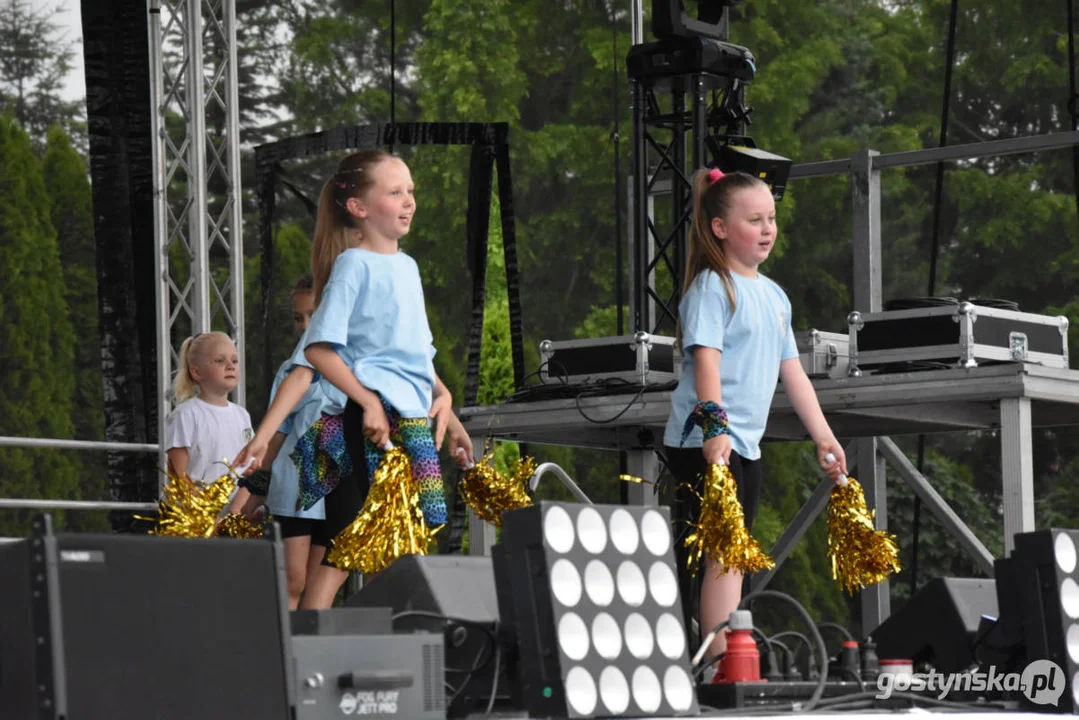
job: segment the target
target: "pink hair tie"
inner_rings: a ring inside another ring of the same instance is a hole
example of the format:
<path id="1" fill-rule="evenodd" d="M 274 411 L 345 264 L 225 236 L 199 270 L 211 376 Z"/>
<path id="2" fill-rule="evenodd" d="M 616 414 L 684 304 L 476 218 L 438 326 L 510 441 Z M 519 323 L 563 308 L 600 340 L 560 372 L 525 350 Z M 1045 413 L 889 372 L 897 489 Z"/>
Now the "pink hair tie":
<path id="1" fill-rule="evenodd" d="M 712 168 L 708 173 L 708 177 L 710 184 L 713 184 L 719 180 L 724 177 L 724 173 L 720 169 L 716 168 Z"/>

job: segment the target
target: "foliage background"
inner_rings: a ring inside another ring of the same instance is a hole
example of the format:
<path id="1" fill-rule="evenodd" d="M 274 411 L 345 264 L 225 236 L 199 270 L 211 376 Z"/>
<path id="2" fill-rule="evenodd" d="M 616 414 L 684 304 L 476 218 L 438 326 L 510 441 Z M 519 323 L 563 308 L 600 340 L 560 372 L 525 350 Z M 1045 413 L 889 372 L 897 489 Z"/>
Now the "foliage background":
<path id="1" fill-rule="evenodd" d="M 393 48 L 395 93 L 391 96 L 390 4 L 340 0 L 243 0 L 239 7 L 245 188 L 253 187 L 251 148 L 261 142 L 340 125 L 388 121 L 392 102 L 397 120 L 509 122 L 528 370 L 536 369 L 540 339 L 615 335 L 615 153 L 625 174 L 630 168 L 629 98 L 623 60 L 629 45 L 628 3 L 582 0 L 397 0 Z M 54 79 L 68 61 L 48 20 L 18 0 L 0 0 L 0 242 L 0 357 L 0 434 L 102 438 L 100 369 L 96 362 L 96 273 L 80 111 L 59 102 Z M 942 0 L 821 0 L 811 3 L 752 0 L 732 11 L 731 40 L 752 49 L 759 70 L 748 94 L 754 113 L 750 132 L 760 146 L 800 161 L 845 158 L 865 147 L 888 153 L 938 144 L 949 2 Z M 952 163 L 945 171 L 937 294 L 1011 298 L 1029 312 L 1079 314 L 1079 260 L 1073 157 L 1065 150 Z M 964 0 L 960 4 L 950 143 L 974 142 L 1070 129 L 1065 8 L 1048 0 Z M 439 371 L 457 398 L 463 397 L 468 303 L 464 250 L 466 151 L 427 148 L 405 153 L 416 180 L 420 215 L 404 247 L 421 264 Z M 844 330 L 852 289 L 849 181 L 842 177 L 793 182 L 780 208 L 780 241 L 765 271 L 785 287 L 794 305 L 796 329 Z M 999 442 L 995 432 L 932 435 L 927 442 L 925 473 L 992 551 L 1002 551 Z M 928 276 L 935 167 L 886 170 L 883 179 L 884 299 L 925 295 Z M 0 449 L 0 495 L 100 498 L 104 471 L 94 457 Z M 1035 431 L 1037 524 L 1074 525 L 1079 521 L 1079 435 L 1073 427 Z M 810 447 L 796 443 L 767 446 L 764 505 L 755 534 L 768 546 L 818 482 Z M 776 580 L 823 618 L 847 621 L 854 606 L 827 577 L 823 522 L 816 523 Z M 288 287 L 307 267 L 312 217 L 294 196 L 280 195 L 270 327 L 288 327 Z M 499 232 L 493 223 L 481 403 L 497 403 L 512 390 Z M 561 464 L 599 501 L 617 501 L 617 454 L 531 445 L 529 453 Z M 977 574 L 933 519 L 922 513 L 919 584 L 938 575 Z M 256 421 L 266 405 L 260 364 L 265 342 L 282 359 L 292 343 L 285 333 L 248 333 L 247 392 Z M 891 477 L 890 527 L 901 537 L 905 567 L 911 566 L 912 497 Z M 247 309 L 253 314 L 259 302 L 257 212 L 246 198 Z M 286 166 L 291 182 L 313 199 L 335 157 Z M 910 594 L 907 573 L 892 584 L 893 608 Z M 2 514 L 0 535 L 20 532 L 24 518 Z M 913 455 L 914 438 L 896 438 Z"/>

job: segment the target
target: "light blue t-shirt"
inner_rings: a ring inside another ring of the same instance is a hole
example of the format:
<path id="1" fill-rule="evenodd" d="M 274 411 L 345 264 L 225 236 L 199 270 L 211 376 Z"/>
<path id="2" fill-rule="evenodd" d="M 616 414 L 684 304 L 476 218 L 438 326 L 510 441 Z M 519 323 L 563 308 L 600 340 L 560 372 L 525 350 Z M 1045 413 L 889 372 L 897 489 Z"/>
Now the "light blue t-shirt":
<path id="1" fill-rule="evenodd" d="M 782 361 L 799 356 L 791 324 L 791 304 L 785 293 L 776 283 L 762 275 L 752 279 L 731 273 L 735 291 L 736 307 L 732 314 L 725 286 L 719 275 L 709 269 L 697 276 L 683 297 L 679 306 L 683 354 L 680 380 L 672 396 L 671 409 L 664 436 L 664 444 L 671 447 L 701 447 L 703 440 L 701 429 L 695 426 L 683 445 L 681 439 L 685 421 L 697 403 L 693 349 L 699 346 L 721 350 L 720 371 L 722 403 L 730 424 L 732 450 L 748 460 L 755 460 L 761 456 L 759 444 L 764 432 Z"/>
<path id="2" fill-rule="evenodd" d="M 272 515 L 310 519 L 325 519 L 324 500 L 320 500 L 308 510 L 297 509 L 299 477 L 296 466 L 289 456 L 301 436 L 310 425 L 296 422 L 297 415 L 312 415 L 312 408 L 321 408 L 327 401 L 323 384 L 317 373 L 310 386 L 277 431 L 286 434 L 286 438 L 271 467 L 271 482 L 266 501 Z M 304 355 L 305 339 L 301 338 L 292 356 L 281 365 L 275 376 L 270 398 L 272 404 L 281 384 L 290 372 L 298 366 L 311 367 Z"/>
<path id="3" fill-rule="evenodd" d="M 338 256 L 306 335 L 306 346 L 321 342 L 330 343 L 365 387 L 380 394 L 404 417 L 426 417 L 431 407 L 435 378 L 433 337 L 428 323 L 418 265 L 406 253 L 382 254 L 354 247 Z"/>

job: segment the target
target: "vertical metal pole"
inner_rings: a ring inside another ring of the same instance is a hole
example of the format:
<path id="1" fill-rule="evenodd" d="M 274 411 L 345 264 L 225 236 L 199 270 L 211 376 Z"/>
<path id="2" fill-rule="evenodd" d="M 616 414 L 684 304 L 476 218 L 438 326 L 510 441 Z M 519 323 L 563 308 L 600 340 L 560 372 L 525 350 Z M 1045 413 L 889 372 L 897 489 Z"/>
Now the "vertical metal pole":
<path id="1" fill-rule="evenodd" d="M 852 159 L 851 171 L 852 191 L 852 214 L 854 277 L 854 308 L 861 312 L 879 312 L 882 307 L 881 242 L 881 222 L 880 203 L 881 185 L 880 170 L 873 166 L 873 160 L 879 153 L 873 150 L 861 150 Z"/>
<path id="2" fill-rule="evenodd" d="M 1027 532 L 1035 530 L 1034 509 L 1031 416 L 1031 400 L 1025 398 L 1008 398 L 1000 400 L 1001 443 L 1005 556 L 1009 555 L 1014 547 L 1014 534 L 1020 532 Z"/>
<path id="3" fill-rule="evenodd" d="M 245 382 L 241 381 L 246 377 L 246 325 L 244 301 L 245 288 L 244 273 L 242 197 L 239 132 L 238 67 L 236 33 L 237 26 L 235 0 L 223 0 L 223 10 L 228 68 L 227 83 L 225 98 L 226 109 L 227 175 L 227 191 L 229 196 L 228 237 L 230 253 L 230 313 L 233 323 L 232 333 L 237 347 L 239 362 L 239 382 L 235 391 L 235 402 L 242 406 L 246 405 Z"/>
<path id="4" fill-rule="evenodd" d="M 875 525 L 877 530 L 886 530 L 888 526 L 887 508 L 886 463 L 884 457 L 877 452 L 877 438 L 863 438 L 856 441 L 861 482 L 865 491 L 867 507 L 871 510 L 875 510 Z M 886 579 L 861 591 L 861 615 L 863 636 L 870 633 L 890 616 L 890 582 Z"/>
<path id="5" fill-rule="evenodd" d="M 169 405 L 172 357 L 169 316 L 169 248 L 166 183 L 166 153 L 163 105 L 162 29 L 160 0 L 148 0 L 148 40 L 150 66 L 149 70 L 152 111 L 150 120 L 153 143 L 152 161 L 154 208 L 154 258 L 157 373 L 157 435 L 159 439 L 158 468 L 167 468 L 167 452 L 164 442 Z"/>
<path id="6" fill-rule="evenodd" d="M 187 189 L 191 202 L 189 209 L 189 241 L 191 249 L 191 277 L 194 283 L 192 334 L 207 332 L 211 329 L 211 299 L 209 283 L 209 256 L 207 232 L 207 208 L 206 137 L 202 30 L 202 0 L 186 0 L 186 29 L 185 46 L 187 58 L 185 97 L 187 102 L 188 140 Z"/>
<path id="7" fill-rule="evenodd" d="M 642 0 L 631 0 L 631 8 L 630 12 L 631 18 L 631 40 L 634 45 L 639 44 L 643 42 L 643 23 L 644 21 Z"/>
<path id="8" fill-rule="evenodd" d="M 648 152 L 645 136 L 645 115 L 647 111 L 647 90 L 640 81 L 633 81 L 633 143 L 632 220 L 631 283 L 630 293 L 633 322 L 632 331 L 651 330 L 653 323 L 652 305 L 647 294 L 649 283 L 648 264 L 648 249 L 651 243 L 650 232 L 648 225 L 648 179 L 649 175 Z"/>
<path id="9" fill-rule="evenodd" d="M 882 307 L 880 196 L 881 185 L 880 170 L 873 167 L 873 158 L 880 153 L 872 150 L 861 150 L 852 159 L 851 173 L 852 193 L 852 224 L 854 279 L 854 308 L 861 312 L 879 312 Z M 856 441 L 862 484 L 866 494 L 867 505 L 876 510 L 877 529 L 887 528 L 887 498 L 884 460 L 879 456 L 876 438 L 863 438 Z M 890 615 L 890 584 L 885 581 L 868 588 L 861 593 L 862 623 L 863 634 L 871 631 Z"/>
<path id="10" fill-rule="evenodd" d="M 686 93 L 688 89 L 685 83 L 693 83 L 693 78 L 684 77 L 675 79 L 672 83 L 671 97 L 672 103 L 671 114 L 673 118 L 672 129 L 672 156 L 674 167 L 671 173 L 671 218 L 672 228 L 675 232 L 674 241 L 669 251 L 672 262 L 671 275 L 672 288 L 676 299 L 684 276 L 685 260 L 687 254 L 688 224 L 680 221 L 688 205 L 692 202 L 690 190 L 682 184 L 680 173 L 689 173 L 687 158 L 691 156 L 687 151 L 687 133 L 694 129 L 692 123 L 687 128 L 686 117 Z M 659 323 L 669 322 L 665 312 L 657 312 L 653 332 L 660 332 Z M 670 331 L 673 335 L 674 329 L 672 325 Z M 673 310 L 677 311 L 677 301 Z M 658 297 L 664 296 L 657 292 Z"/>
<path id="11" fill-rule="evenodd" d="M 630 476 L 638 477 L 654 483 L 659 477 L 659 458 L 652 449 L 633 449 L 626 451 L 627 467 L 626 471 Z M 626 496 L 626 504 L 637 506 L 654 506 L 658 504 L 658 498 L 655 492 L 655 486 L 645 483 L 625 483 L 627 491 Z"/>

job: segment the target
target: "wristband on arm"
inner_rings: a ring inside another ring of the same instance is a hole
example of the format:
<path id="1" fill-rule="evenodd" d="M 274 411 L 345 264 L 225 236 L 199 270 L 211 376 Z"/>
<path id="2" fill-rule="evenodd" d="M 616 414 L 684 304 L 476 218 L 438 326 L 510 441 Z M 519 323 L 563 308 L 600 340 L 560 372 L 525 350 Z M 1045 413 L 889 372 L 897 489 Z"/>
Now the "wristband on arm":
<path id="1" fill-rule="evenodd" d="M 713 401 L 698 403 L 687 418 L 683 428 L 682 439 L 682 445 L 691 433 L 694 426 L 699 426 L 702 430 L 704 440 L 708 440 L 719 435 L 731 433 L 727 415 L 724 409 Z"/>

